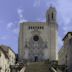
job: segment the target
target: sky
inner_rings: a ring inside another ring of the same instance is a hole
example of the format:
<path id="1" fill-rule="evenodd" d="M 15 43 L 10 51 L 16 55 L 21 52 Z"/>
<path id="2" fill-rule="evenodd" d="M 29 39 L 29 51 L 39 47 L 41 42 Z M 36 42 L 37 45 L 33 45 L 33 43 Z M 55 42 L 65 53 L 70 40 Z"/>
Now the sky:
<path id="1" fill-rule="evenodd" d="M 30 21 L 45 22 L 46 18 L 46 12 L 51 5 L 55 7 L 57 11 L 57 22 L 59 26 L 58 33 L 58 49 L 60 49 L 63 44 L 62 40 L 65 35 L 68 31 L 72 31 L 72 0 L 0 0 L 0 45 L 4 44 L 5 45 L 10 46 L 17 54 L 18 50 L 18 42 L 19 28 L 20 24 L 19 23 L 23 21 L 25 22 Z"/>

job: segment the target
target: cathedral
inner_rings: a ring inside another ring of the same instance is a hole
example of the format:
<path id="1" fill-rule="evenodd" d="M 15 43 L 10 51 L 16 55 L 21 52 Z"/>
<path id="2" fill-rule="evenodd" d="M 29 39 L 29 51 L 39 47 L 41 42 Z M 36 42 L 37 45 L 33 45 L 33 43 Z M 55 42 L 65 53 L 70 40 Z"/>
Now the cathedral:
<path id="1" fill-rule="evenodd" d="M 26 60 L 31 62 L 34 61 L 43 61 L 48 59 L 52 60 L 56 60 L 57 55 L 56 57 L 57 42 L 57 34 L 58 26 L 56 22 L 56 12 L 55 8 L 52 7 L 51 6 L 47 12 L 46 17 L 46 22 L 24 22 L 20 24 L 20 28 L 19 39 L 19 59 L 20 61 L 25 59 Z"/>
<path id="2" fill-rule="evenodd" d="M 13 70 L 12 72 L 58 72 L 56 66 L 55 68 L 53 64 L 55 64 L 55 67 L 58 63 L 57 62 L 57 39 L 58 25 L 56 19 L 56 13 L 57 15 L 56 10 L 55 8 L 51 6 L 47 11 L 46 14 L 46 22 L 21 22 L 20 27 L 19 37 L 18 42 L 19 40 L 18 45 L 19 45 L 18 48 L 18 63 L 14 66 L 10 67 L 17 70 Z"/>

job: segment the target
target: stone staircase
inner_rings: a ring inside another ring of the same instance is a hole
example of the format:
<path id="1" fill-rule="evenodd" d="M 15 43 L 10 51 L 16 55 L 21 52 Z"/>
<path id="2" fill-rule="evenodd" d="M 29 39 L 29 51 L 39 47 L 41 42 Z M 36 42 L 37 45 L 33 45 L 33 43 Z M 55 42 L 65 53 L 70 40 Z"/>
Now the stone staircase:
<path id="1" fill-rule="evenodd" d="M 49 65 L 44 62 L 31 62 L 33 63 L 28 63 L 26 68 L 25 72 L 51 72 L 49 69 Z"/>

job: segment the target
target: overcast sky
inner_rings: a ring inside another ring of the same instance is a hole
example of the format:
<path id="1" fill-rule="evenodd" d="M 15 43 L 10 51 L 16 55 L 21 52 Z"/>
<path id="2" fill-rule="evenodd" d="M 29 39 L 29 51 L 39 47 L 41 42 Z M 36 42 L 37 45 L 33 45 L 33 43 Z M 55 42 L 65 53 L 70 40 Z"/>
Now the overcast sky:
<path id="1" fill-rule="evenodd" d="M 58 35 L 58 47 L 59 49 L 62 45 L 62 39 L 64 36 L 68 31 L 72 31 L 72 0 L 0 0 L 0 44 L 8 45 L 9 46 L 17 53 L 18 51 L 18 38 L 19 26 L 19 22 L 23 20 L 23 21 L 27 22 L 25 21 L 39 21 L 44 22 L 45 20 L 45 14 L 47 10 L 50 6 L 51 5 L 55 7 L 56 7 L 57 13 L 57 21 L 59 26 Z"/>

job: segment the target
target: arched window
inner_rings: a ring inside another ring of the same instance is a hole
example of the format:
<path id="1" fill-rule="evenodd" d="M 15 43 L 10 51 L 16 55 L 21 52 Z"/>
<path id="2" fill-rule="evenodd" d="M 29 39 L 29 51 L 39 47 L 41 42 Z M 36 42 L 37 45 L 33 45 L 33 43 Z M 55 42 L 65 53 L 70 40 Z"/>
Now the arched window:
<path id="1" fill-rule="evenodd" d="M 51 16 L 52 20 L 54 19 L 54 15 L 52 11 L 52 18 Z"/>

